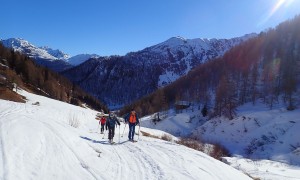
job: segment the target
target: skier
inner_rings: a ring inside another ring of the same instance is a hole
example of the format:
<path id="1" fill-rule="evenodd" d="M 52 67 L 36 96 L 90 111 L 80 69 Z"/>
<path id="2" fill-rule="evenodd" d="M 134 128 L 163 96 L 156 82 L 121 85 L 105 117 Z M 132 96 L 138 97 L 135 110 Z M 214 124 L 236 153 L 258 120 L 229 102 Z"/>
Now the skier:
<path id="1" fill-rule="evenodd" d="M 102 117 L 101 118 L 99 121 L 100 126 L 101 124 L 101 134 L 103 134 L 104 129 L 106 122 L 106 118 L 104 116 Z"/>
<path id="2" fill-rule="evenodd" d="M 129 141 L 130 141 L 134 142 L 134 138 L 135 128 L 136 125 L 139 125 L 139 120 L 138 116 L 134 110 L 135 109 L 131 109 L 131 112 L 126 115 L 124 119 L 125 119 L 125 123 L 127 124 L 128 122 L 129 126 L 129 132 L 128 137 Z"/>
<path id="3" fill-rule="evenodd" d="M 119 125 L 120 127 L 120 123 L 119 121 L 115 116 L 114 114 L 110 112 L 106 122 L 106 131 L 108 128 L 109 133 L 108 134 L 109 143 L 113 144 L 114 142 L 113 143 L 113 139 L 115 132 L 115 126 Z"/>

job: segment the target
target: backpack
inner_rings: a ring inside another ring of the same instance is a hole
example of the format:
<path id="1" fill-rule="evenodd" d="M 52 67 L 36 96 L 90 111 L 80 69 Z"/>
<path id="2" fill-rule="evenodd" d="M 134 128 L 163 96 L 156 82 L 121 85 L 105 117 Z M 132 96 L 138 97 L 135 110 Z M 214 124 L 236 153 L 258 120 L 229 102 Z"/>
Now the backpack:
<path id="1" fill-rule="evenodd" d="M 137 114 L 130 114 L 129 118 L 129 122 L 132 123 L 136 123 L 136 118 L 137 120 L 136 115 Z"/>
<path id="2" fill-rule="evenodd" d="M 115 126 L 116 122 L 116 120 L 112 117 L 108 117 L 107 120 L 108 126 L 112 128 L 113 127 Z"/>

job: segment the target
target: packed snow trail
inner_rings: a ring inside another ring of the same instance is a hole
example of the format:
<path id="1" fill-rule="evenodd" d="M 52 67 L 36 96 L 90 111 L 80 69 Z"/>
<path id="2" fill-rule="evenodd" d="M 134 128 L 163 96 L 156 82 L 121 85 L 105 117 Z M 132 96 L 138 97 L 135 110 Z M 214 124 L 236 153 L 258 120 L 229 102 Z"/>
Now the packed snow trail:
<path id="1" fill-rule="evenodd" d="M 102 134 L 97 133 L 98 122 L 94 119 L 97 112 L 90 110 L 81 108 L 57 101 L 23 92 L 29 101 L 25 104 L 0 100 L 0 178 L 1 180 L 28 179 L 59 179 L 63 180 L 68 179 L 76 180 L 113 179 L 131 180 L 152 179 L 234 179 L 250 179 L 249 177 L 233 168 L 202 153 L 185 147 L 180 145 L 169 142 L 142 136 L 138 142 L 134 143 L 127 141 L 128 130 L 126 126 L 125 135 L 119 140 L 119 134 L 124 127 L 123 122 L 120 128 L 116 128 L 116 132 L 114 140 L 117 144 L 113 145 L 108 144 L 107 135 L 104 140 Z M 79 124 L 77 128 L 70 126 L 75 120 Z M 156 130 L 146 129 L 142 130 L 152 133 L 156 133 Z M 40 106 L 33 105 L 31 104 L 38 101 Z"/>

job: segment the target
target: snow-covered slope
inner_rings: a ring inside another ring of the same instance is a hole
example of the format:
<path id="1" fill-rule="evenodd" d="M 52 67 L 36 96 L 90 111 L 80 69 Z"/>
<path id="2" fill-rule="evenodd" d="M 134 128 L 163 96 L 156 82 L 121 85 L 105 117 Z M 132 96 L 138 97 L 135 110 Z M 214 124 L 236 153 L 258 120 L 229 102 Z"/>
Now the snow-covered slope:
<path id="1" fill-rule="evenodd" d="M 226 158 L 226 161 L 234 167 L 247 173 L 254 177 L 258 177 L 262 179 L 300 179 L 300 117 L 300 108 L 293 111 L 287 111 L 284 104 L 277 104 L 272 110 L 264 104 L 258 103 L 254 106 L 251 102 L 238 108 L 236 118 L 229 120 L 227 118 L 219 117 L 209 120 L 202 117 L 200 110 L 195 106 L 176 114 L 176 113 L 170 110 L 167 115 L 162 121 L 154 123 L 152 120 L 153 116 L 143 117 L 142 126 L 165 131 L 175 135 L 179 135 L 183 136 L 190 135 L 211 143 L 219 143 L 228 149 L 235 157 Z"/>
<path id="2" fill-rule="evenodd" d="M 95 58 L 99 58 L 100 56 L 96 54 L 78 54 L 80 55 L 76 55 L 71 57 L 67 59 L 67 62 L 75 66 L 80 64 L 88 60 L 88 59 Z"/>
<path id="3" fill-rule="evenodd" d="M 161 130 L 169 133 L 176 136 L 181 137 L 190 136 L 194 129 L 195 129 L 205 122 L 205 119 L 200 118 L 202 117 L 198 110 L 193 112 L 189 110 L 188 112 L 178 113 L 172 110 L 170 110 L 166 113 L 160 113 L 160 118 L 164 120 L 158 122 L 154 122 L 153 119 L 157 118 L 157 114 L 152 115 L 148 116 L 142 118 L 142 126 L 144 127 Z"/>
<path id="4" fill-rule="evenodd" d="M 173 143 L 141 136 L 137 143 L 126 142 L 127 128 L 124 137 L 120 138 L 120 142 L 115 145 L 109 145 L 102 135 L 98 134 L 98 122 L 94 119 L 97 112 L 91 110 L 78 107 L 43 97 L 34 95 L 23 91 L 22 94 L 27 97 L 28 101 L 26 104 L 16 103 L 8 101 L 0 100 L 0 179 L 10 180 L 17 179 L 63 179 L 61 180 L 70 179 L 74 180 L 79 179 L 138 179 L 223 179 L 250 179 L 249 177 L 231 167 L 200 152 Z M 125 125 L 121 125 L 121 127 L 116 129 L 115 141 L 119 142 L 120 133 L 123 129 Z M 155 134 L 157 132 L 150 129 L 142 129 Z M 37 101 L 41 105 L 32 105 Z"/>
<path id="5" fill-rule="evenodd" d="M 67 54 L 66 54 L 60 50 L 58 49 L 55 50 L 47 46 L 43 46 L 39 48 L 46 50 L 49 54 L 58 59 L 62 60 L 66 60 L 70 58 L 71 57 Z"/>
<path id="6" fill-rule="evenodd" d="M 286 108 L 280 106 L 271 110 L 266 106 L 261 104 L 254 106 L 250 103 L 238 108 L 239 115 L 231 121 L 225 118 L 216 118 L 211 120 L 203 125 L 197 130 L 194 133 L 209 141 L 222 143 L 226 147 L 233 153 L 257 159 L 267 159 L 300 165 L 300 155 L 298 152 L 300 148 L 300 108 L 293 111 L 287 111 Z"/>

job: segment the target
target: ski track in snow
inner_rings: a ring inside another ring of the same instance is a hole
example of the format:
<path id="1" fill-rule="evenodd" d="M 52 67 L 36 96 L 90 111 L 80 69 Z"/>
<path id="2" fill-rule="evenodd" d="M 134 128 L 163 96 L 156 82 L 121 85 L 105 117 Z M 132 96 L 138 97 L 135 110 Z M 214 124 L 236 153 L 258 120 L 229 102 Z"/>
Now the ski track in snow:
<path id="1" fill-rule="evenodd" d="M 130 142 L 124 142 L 122 138 L 122 142 L 119 144 L 112 145 L 108 148 L 111 155 L 108 161 L 108 165 L 105 168 L 104 172 L 119 172 L 114 174 L 114 176 L 110 179 L 122 179 L 126 180 L 137 179 L 162 179 L 163 173 L 158 164 L 149 156 L 143 151 L 134 144 Z M 123 176 L 123 174 L 134 174 L 134 177 L 130 176 Z M 123 152 L 124 154 L 119 153 Z"/>
<path id="2" fill-rule="evenodd" d="M 11 126 L 13 122 L 17 121 L 17 113 L 23 112 L 21 106 L 19 106 L 15 104 L 14 104 L 10 107 L 1 108 L 2 110 L 0 114 L 0 119 L 4 119 L 4 121 L 0 121 L 1 138 L 0 141 L 1 146 L 0 147 L 2 147 L 1 152 L 0 160 L 4 163 L 1 164 L 0 171 L 1 169 L 3 179 L 8 179 L 5 177 L 7 177 L 9 173 L 9 169 L 7 166 L 7 162 L 8 162 L 6 154 L 7 154 L 7 151 L 5 147 L 5 142 L 4 140 L 6 136 L 5 132 L 6 126 Z M 6 116 L 10 116 L 8 115 L 14 115 L 15 118 L 12 120 L 5 119 Z"/>
<path id="3" fill-rule="evenodd" d="M 96 179 L 97 179 L 97 177 L 93 172 L 88 169 L 90 168 L 86 168 L 87 165 L 79 156 L 71 147 L 64 138 L 60 135 L 59 134 L 53 127 L 45 122 L 42 122 L 49 130 L 53 132 L 53 136 L 54 135 L 60 139 L 60 140 L 69 150 L 77 159 L 83 167 L 90 175 Z"/>
<path id="4" fill-rule="evenodd" d="M 94 120 L 96 112 L 69 105 L 48 100 L 38 99 L 41 105 L 37 106 L 29 104 L 16 103 L 0 100 L 0 166 L 0 180 L 29 179 L 68 179 L 77 180 L 84 179 L 88 180 L 113 179 L 120 180 L 185 179 L 231 179 L 237 175 L 241 179 L 250 179 L 238 171 L 197 151 L 169 142 L 141 136 L 138 142 L 134 143 L 127 141 L 128 126 L 119 144 L 120 130 L 124 128 L 123 124 L 116 131 L 114 140 L 118 142 L 114 146 L 107 143 L 107 131 L 103 140 L 103 134 L 94 133 L 98 126 L 98 121 Z M 70 126 L 70 117 L 80 120 L 80 127 L 76 128 Z M 215 169 L 225 169 L 220 172 Z M 136 134 L 135 139 L 139 138 Z"/>
<path id="5" fill-rule="evenodd" d="M 134 166 L 138 168 L 133 172 L 142 172 L 139 178 L 142 179 L 162 179 L 163 175 L 164 174 L 162 170 L 159 166 L 146 152 L 141 150 L 142 149 L 135 145 L 137 144 L 133 144 L 132 146 L 125 146 L 126 149 L 130 152 L 131 156 L 132 156 L 136 157 L 135 162 L 130 167 Z M 147 171 L 147 172 L 145 171 L 146 169 Z"/>

